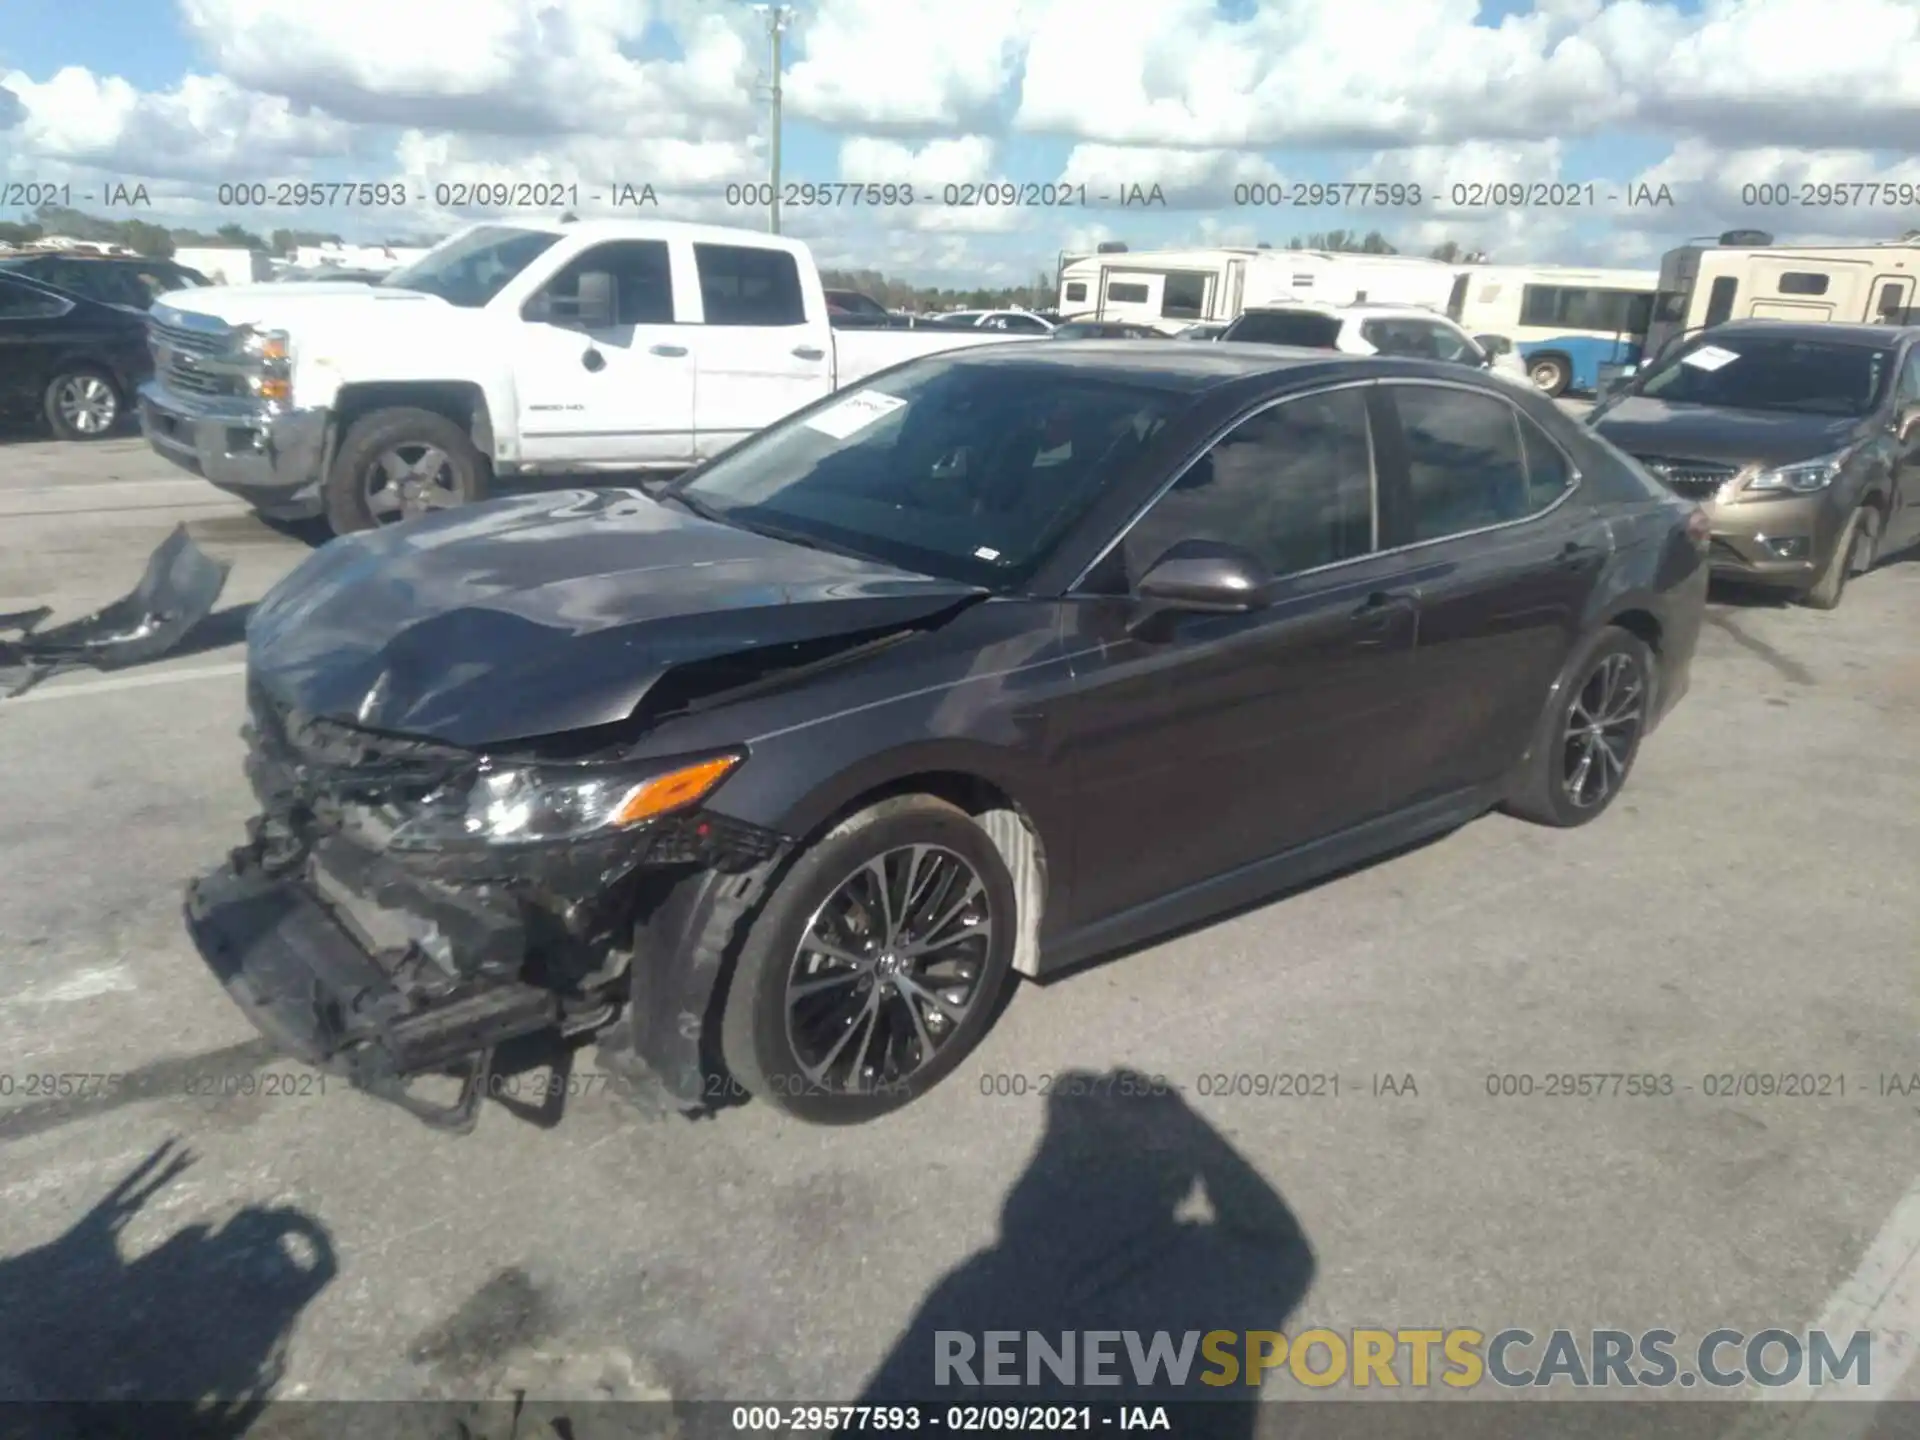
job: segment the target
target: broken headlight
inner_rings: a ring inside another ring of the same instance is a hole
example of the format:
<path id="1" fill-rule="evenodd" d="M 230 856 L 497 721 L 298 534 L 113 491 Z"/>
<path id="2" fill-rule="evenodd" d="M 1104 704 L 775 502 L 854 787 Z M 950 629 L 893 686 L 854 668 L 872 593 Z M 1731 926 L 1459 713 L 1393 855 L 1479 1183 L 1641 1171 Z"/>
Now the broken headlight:
<path id="1" fill-rule="evenodd" d="M 728 753 L 662 771 L 659 766 L 483 767 L 471 780 L 435 791 L 393 829 L 387 844 L 396 849 L 436 849 L 574 841 L 626 830 L 697 803 L 710 794 L 744 757 Z"/>

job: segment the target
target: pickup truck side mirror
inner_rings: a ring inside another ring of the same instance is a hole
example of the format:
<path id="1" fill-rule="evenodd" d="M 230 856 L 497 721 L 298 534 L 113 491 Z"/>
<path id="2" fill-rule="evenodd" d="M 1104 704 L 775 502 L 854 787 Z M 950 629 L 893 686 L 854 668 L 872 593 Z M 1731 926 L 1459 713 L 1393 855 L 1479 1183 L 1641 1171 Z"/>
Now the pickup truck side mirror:
<path id="1" fill-rule="evenodd" d="M 576 325 L 588 331 L 609 328 L 616 324 L 616 278 L 608 271 L 584 271 L 579 274 Z"/>
<path id="2" fill-rule="evenodd" d="M 1896 414 L 1892 428 L 1897 438 L 1904 443 L 1913 439 L 1920 434 L 1920 404 L 1910 404 L 1901 408 Z"/>
<path id="3" fill-rule="evenodd" d="M 1164 553 L 1134 587 L 1136 596 L 1156 609 L 1218 614 L 1245 613 L 1264 605 L 1266 589 L 1273 576 L 1257 557 L 1239 547 L 1219 542 L 1192 540 L 1178 543 Z"/>

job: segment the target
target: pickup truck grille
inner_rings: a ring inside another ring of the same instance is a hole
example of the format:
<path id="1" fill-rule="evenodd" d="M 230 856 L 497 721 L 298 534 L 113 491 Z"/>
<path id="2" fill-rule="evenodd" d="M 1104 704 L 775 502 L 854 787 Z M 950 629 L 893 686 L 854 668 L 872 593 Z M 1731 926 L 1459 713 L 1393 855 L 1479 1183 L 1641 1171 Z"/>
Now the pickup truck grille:
<path id="1" fill-rule="evenodd" d="M 156 375 L 166 388 L 185 394 L 212 396 L 236 396 L 248 393 L 241 377 L 231 372 L 226 356 L 231 342 L 231 331 L 208 332 L 167 325 L 150 318 L 148 328 Z"/>
<path id="2" fill-rule="evenodd" d="M 1738 473 L 1738 467 L 1702 461 L 1643 455 L 1634 457 L 1669 488 L 1684 498 L 1697 501 L 1712 499 L 1726 483 Z"/>

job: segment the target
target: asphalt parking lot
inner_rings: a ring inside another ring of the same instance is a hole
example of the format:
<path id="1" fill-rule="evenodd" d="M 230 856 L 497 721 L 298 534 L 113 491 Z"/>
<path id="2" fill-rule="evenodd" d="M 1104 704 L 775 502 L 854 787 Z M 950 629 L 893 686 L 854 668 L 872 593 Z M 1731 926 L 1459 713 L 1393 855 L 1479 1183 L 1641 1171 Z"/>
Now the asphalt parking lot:
<path id="1" fill-rule="evenodd" d="M 0 710 L 0 1393 L 136 1395 L 277 1386 L 279 1395 L 336 1398 L 474 1395 L 539 1383 L 688 1398 L 852 1400 L 883 1365 L 918 1365 L 928 1296 L 956 1328 L 1002 1328 L 1075 1286 L 1078 1323 L 1177 1329 L 1390 1326 L 1671 1329 L 1873 1326 L 1914 1346 L 1920 1310 L 1920 1098 L 1876 1094 L 1880 1077 L 1920 1072 L 1915 880 L 1920 841 L 1920 556 L 1884 565 L 1829 615 L 1735 596 L 1713 604 L 1687 700 L 1645 747 L 1627 797 L 1598 825 L 1559 834 L 1490 816 L 1437 843 L 1017 996 L 980 1051 L 926 1100 L 867 1128 L 811 1130 L 753 1104 L 699 1123 L 651 1120 L 607 1089 L 587 1089 L 548 1127 L 490 1106 L 473 1136 L 454 1138 L 269 1058 L 194 955 L 178 919 L 182 883 L 239 841 L 252 807 L 240 770 L 244 610 L 306 550 L 127 439 L 90 446 L 0 444 L 0 613 L 50 603 L 66 619 L 118 596 L 176 522 L 234 569 L 220 609 L 188 651 L 132 673 L 60 676 Z M 1114 1198 L 1112 1156 L 1138 1152 L 1142 1190 L 1210 1176 L 1184 1212 L 1246 1234 L 1197 1249 Z M 1171 1109 L 1048 1099 L 1045 1077 L 1125 1065 L 1185 1088 Z M 1489 1075 L 1671 1074 L 1673 1095 L 1495 1099 Z M 1845 1076 L 1845 1096 L 1710 1098 L 1708 1076 Z M 1338 1075 L 1337 1097 L 1221 1096 L 1211 1076 Z M 138 1076 L 108 1093 L 41 1098 L 29 1076 Z M 1897 1352 L 1880 1351 L 1877 1391 L 1920 1397 Z M 1105 1137 L 1109 1166 L 1090 1184 L 1074 1134 Z M 1205 1151 L 1244 1161 L 1174 1174 L 1163 1157 Z M 153 1158 L 134 1195 L 115 1189 Z M 1243 1202 L 1261 1223 L 1227 1224 Z"/>

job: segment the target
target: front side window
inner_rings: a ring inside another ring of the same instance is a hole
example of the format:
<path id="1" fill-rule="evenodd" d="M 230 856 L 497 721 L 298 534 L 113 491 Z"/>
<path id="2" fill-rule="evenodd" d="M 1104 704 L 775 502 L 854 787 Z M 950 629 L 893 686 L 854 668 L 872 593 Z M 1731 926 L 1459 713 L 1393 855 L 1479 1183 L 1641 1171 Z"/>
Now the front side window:
<path id="1" fill-rule="evenodd" d="M 597 272 L 611 275 L 614 291 L 614 325 L 672 324 L 675 320 L 669 247 L 665 241 L 619 241 L 592 247 L 566 264 L 542 291 L 547 305 L 545 318 L 554 324 L 568 325 L 579 316 L 581 274 Z"/>
<path id="2" fill-rule="evenodd" d="M 55 318 L 73 307 L 71 302 L 35 289 L 0 278 L 0 319 L 16 320 Z"/>
<path id="3" fill-rule="evenodd" d="M 805 324 L 805 304 L 795 256 L 784 250 L 759 247 L 697 244 L 693 247 L 703 300 L 705 322 L 710 325 L 766 327 L 788 327 Z"/>
<path id="4" fill-rule="evenodd" d="M 1235 545 L 1255 555 L 1278 578 L 1369 554 L 1373 547 L 1373 474 L 1364 391 L 1354 387 L 1286 401 L 1245 419 L 1210 449 L 1139 519 L 1122 542 L 1125 576 L 1113 576 L 1112 585 L 1135 585 L 1168 549 L 1185 540 L 1206 540 Z"/>
<path id="5" fill-rule="evenodd" d="M 1412 507 L 1412 541 L 1436 540 L 1523 518 L 1532 511 L 1528 473 L 1515 411 L 1506 402 L 1487 395 L 1445 387 L 1408 385 L 1391 387 L 1407 449 Z"/>
<path id="6" fill-rule="evenodd" d="M 484 308 L 516 277 L 562 238 L 556 233 L 488 225 L 448 240 L 409 264 L 396 269 L 378 283 L 384 286 L 432 294 L 459 308 Z"/>
<path id="7" fill-rule="evenodd" d="M 1901 371 L 1894 406 L 1903 411 L 1909 407 L 1920 405 L 1920 344 L 1916 344 L 1908 353 Z"/>
<path id="8" fill-rule="evenodd" d="M 1182 392 L 1125 384 L 1052 363 L 1011 361 L 1000 352 L 1031 349 L 1057 356 L 1052 347 L 997 347 L 926 357 L 872 385 L 849 390 L 764 430 L 698 471 L 666 495 L 724 523 L 878 560 L 901 568 L 1001 590 L 1017 588 L 1041 565 L 1125 465 L 1191 402 Z"/>

